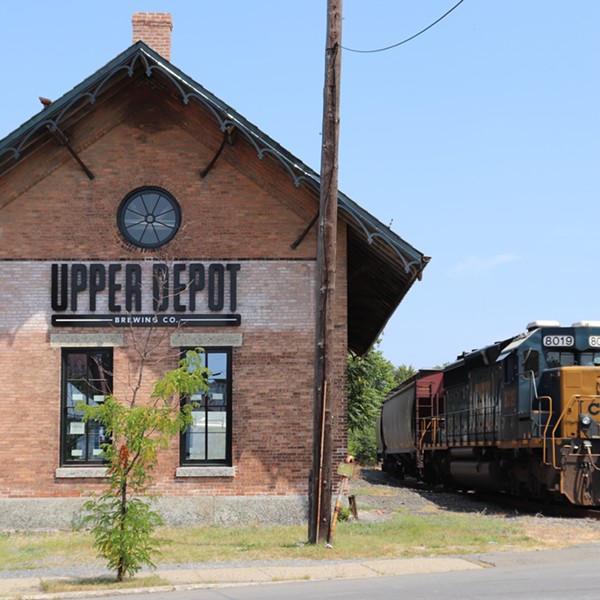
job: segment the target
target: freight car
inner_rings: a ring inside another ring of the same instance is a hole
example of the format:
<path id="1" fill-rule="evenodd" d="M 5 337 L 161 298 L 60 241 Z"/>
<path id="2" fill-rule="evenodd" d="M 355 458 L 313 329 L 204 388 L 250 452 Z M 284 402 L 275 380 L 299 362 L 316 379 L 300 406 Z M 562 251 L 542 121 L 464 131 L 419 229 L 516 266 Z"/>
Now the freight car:
<path id="1" fill-rule="evenodd" d="M 576 505 L 600 506 L 600 322 L 582 321 L 565 328 L 555 321 L 537 321 L 529 324 L 525 333 L 462 355 L 443 369 L 421 371 L 391 392 L 383 406 L 377 425 L 378 450 L 384 469 L 397 475 L 410 474 L 426 481 L 464 489 L 488 489 L 536 499 L 561 499 Z"/>

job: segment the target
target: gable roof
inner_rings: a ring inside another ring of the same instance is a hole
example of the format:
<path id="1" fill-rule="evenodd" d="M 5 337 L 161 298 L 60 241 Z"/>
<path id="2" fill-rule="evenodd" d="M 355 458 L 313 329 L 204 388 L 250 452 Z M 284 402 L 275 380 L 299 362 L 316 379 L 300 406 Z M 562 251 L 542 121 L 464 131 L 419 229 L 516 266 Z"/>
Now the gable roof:
<path id="1" fill-rule="evenodd" d="M 91 111 L 97 101 L 128 85 L 131 81 L 144 76 L 155 79 L 179 96 L 185 105 L 198 102 L 208 109 L 224 133 L 233 128 L 244 136 L 257 152 L 259 158 L 274 159 L 292 178 L 296 187 L 307 186 L 313 190 L 318 201 L 320 179 L 318 174 L 222 101 L 140 41 L 130 47 L 88 78 L 19 127 L 0 142 L 0 177 L 58 133 L 67 129 Z M 338 214 L 347 223 L 348 237 L 348 338 L 349 348 L 359 354 L 365 353 L 376 340 L 387 322 L 416 279 L 420 277 L 429 259 L 409 244 L 344 194 L 338 192 Z"/>

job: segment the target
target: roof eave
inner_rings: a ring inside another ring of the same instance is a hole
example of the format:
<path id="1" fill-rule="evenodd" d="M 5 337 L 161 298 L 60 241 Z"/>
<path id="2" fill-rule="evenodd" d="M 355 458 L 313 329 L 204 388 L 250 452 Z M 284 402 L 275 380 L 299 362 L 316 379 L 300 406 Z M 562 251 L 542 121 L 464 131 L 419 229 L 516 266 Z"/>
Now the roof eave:
<path id="1" fill-rule="evenodd" d="M 188 104 L 193 100 L 199 101 L 216 117 L 222 132 L 232 125 L 239 130 L 255 149 L 260 159 L 268 155 L 274 157 L 293 178 L 295 186 L 307 185 L 318 193 L 320 186 L 320 178 L 318 174 L 243 117 L 237 112 L 146 45 L 140 41 L 131 46 L 85 80 L 23 124 L 0 142 L 0 177 L 4 158 L 8 170 L 23 157 L 20 151 L 37 135 L 48 135 L 48 129 L 56 128 L 75 106 L 81 106 L 82 100 L 94 104 L 98 95 L 107 88 L 115 74 L 124 72 L 131 77 L 143 65 L 148 78 L 156 71 L 167 77 L 178 91 L 184 104 Z M 378 318 L 372 329 L 374 335 L 367 335 L 362 346 L 368 349 L 376 340 L 397 307 L 427 264 L 429 259 L 344 194 L 338 191 L 339 213 L 349 227 L 365 240 L 371 254 L 391 267 L 391 277 L 395 273 L 404 283 L 400 287 L 396 302 L 384 319 Z"/>

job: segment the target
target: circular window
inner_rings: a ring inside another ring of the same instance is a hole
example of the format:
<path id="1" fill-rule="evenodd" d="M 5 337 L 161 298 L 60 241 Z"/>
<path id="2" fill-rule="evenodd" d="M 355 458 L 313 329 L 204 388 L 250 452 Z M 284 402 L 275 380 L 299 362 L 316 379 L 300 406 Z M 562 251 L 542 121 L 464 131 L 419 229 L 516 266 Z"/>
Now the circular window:
<path id="1" fill-rule="evenodd" d="M 175 198 L 163 189 L 154 187 L 143 187 L 129 193 L 122 202 L 118 212 L 117 221 L 119 229 L 127 241 L 142 248 L 157 248 L 169 242 L 175 235 L 180 225 L 181 219 L 181 210 Z"/>

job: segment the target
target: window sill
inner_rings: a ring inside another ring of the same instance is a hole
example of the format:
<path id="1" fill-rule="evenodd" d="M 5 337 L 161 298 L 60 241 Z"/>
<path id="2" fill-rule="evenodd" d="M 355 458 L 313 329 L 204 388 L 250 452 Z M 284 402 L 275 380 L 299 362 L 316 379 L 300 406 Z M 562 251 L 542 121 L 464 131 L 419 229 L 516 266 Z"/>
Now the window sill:
<path id="1" fill-rule="evenodd" d="M 176 469 L 176 477 L 184 478 L 197 477 L 236 477 L 237 467 L 219 466 L 187 466 L 185 467 L 180 467 Z"/>
<path id="2" fill-rule="evenodd" d="M 67 467 L 57 468 L 55 472 L 55 477 L 58 479 L 91 478 L 97 479 L 100 478 L 107 478 L 108 476 L 106 467 L 94 467 Z"/>

